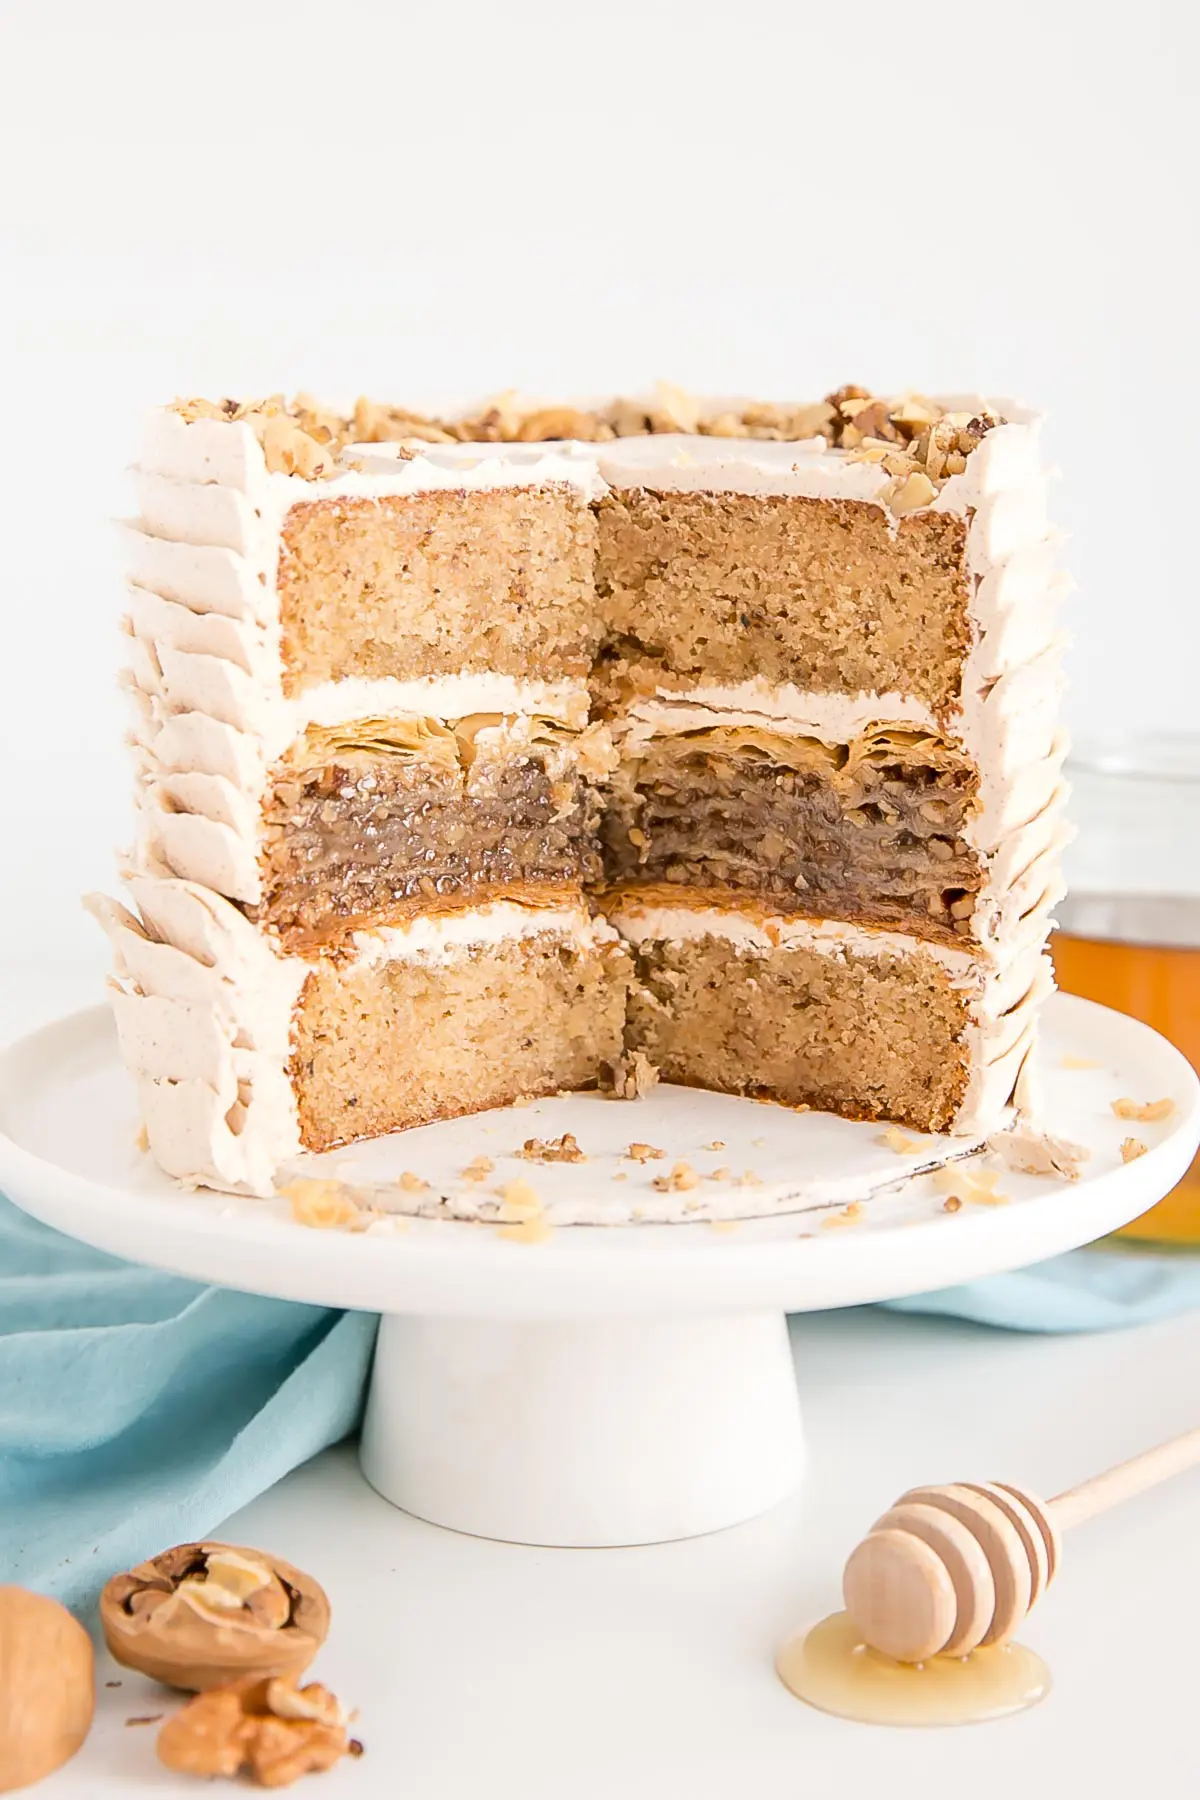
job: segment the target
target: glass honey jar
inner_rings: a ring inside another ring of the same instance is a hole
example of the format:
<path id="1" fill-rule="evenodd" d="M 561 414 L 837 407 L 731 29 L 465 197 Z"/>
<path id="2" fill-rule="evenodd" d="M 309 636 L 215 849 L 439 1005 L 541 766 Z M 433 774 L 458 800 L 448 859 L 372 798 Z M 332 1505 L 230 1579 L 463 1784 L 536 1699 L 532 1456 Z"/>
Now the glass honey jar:
<path id="1" fill-rule="evenodd" d="M 1140 733 L 1081 744 L 1067 765 L 1073 791 L 1071 811 L 1078 834 L 1065 856 L 1069 895 L 1057 910 L 1059 925 L 1051 944 L 1059 987 L 1135 1016 L 1162 1033 L 1200 1069 L 1200 736 Z M 1200 1155 L 1182 1181 L 1165 1199 L 1124 1229 L 1122 1235 L 1155 1242 L 1200 1247 Z"/>

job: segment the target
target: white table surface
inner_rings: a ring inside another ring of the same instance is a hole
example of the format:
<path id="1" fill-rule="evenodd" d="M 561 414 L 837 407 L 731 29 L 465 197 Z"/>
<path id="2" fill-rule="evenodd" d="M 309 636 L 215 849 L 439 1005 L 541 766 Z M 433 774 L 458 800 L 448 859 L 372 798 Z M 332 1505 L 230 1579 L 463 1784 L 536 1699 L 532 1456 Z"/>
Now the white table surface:
<path id="1" fill-rule="evenodd" d="M 1193 1624 L 1200 1602 L 1200 1473 L 1184 1477 L 1079 1530 L 1069 1541 L 1063 1574 L 1022 1635 L 1050 1661 L 1055 1689 L 1041 1708 L 995 1725 L 940 1731 L 890 1731 L 831 1720 L 794 1702 L 773 1677 L 772 1652 L 782 1637 L 837 1605 L 840 1563 L 875 1515 L 914 1481 L 1000 1477 L 1052 1492 L 1200 1419 L 1200 1313 L 1119 1334 L 1039 1339 L 961 1324 L 854 1310 L 795 1320 L 793 1332 L 812 1460 L 803 1495 L 754 1522 L 707 1538 L 640 1550 L 546 1551 L 465 1538 L 399 1514 L 365 1486 L 349 1446 L 315 1459 L 219 1528 L 225 1536 L 275 1551 L 317 1574 L 333 1601 L 333 1632 L 314 1672 L 356 1708 L 367 1755 L 294 1791 L 374 1800 L 763 1800 L 796 1792 L 917 1800 L 938 1791 L 983 1799 L 1193 1792 L 1197 1656 Z M 53 1800 L 216 1792 L 158 1770 L 151 1728 L 125 1722 L 173 1705 L 165 1691 L 102 1662 L 98 1723 L 77 1760 L 37 1790 Z M 73 970 L 49 979 L 10 974 L 4 983 L 6 1037 L 89 997 Z"/>

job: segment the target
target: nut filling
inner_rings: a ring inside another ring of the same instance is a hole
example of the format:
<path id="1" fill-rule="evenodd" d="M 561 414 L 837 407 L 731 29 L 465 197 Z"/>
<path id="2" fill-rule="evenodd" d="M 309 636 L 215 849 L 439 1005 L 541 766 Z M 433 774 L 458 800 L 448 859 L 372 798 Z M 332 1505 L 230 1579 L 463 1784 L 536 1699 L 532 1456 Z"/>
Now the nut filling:
<path id="1" fill-rule="evenodd" d="M 106 1641 L 115 1660 L 174 1687 L 203 1691 L 239 1678 L 297 1675 L 313 1660 L 329 1629 L 329 1602 L 315 1580 L 287 1563 L 254 1550 L 214 1543 L 193 1543 L 177 1546 L 107 1583 L 100 1598 L 100 1615 Z"/>
<path id="2" fill-rule="evenodd" d="M 314 730 L 276 768 L 274 786 L 264 808 L 264 845 L 260 861 L 265 899 L 250 915 L 276 929 L 287 948 L 301 950 L 330 943 L 352 929 L 395 918 L 397 913 L 525 896 L 530 889 L 597 882 L 602 874 L 598 837 L 600 802 L 596 784 L 614 760 L 607 731 L 600 727 L 576 734 L 543 719 L 519 727 L 487 717 L 447 727 L 433 720 L 362 721 L 342 733 Z"/>
<path id="3" fill-rule="evenodd" d="M 784 912 L 813 913 L 915 932 L 924 937 L 960 943 L 970 930 L 970 916 L 984 875 L 979 857 L 961 836 L 977 800 L 976 768 L 948 744 L 913 733 L 878 733 L 841 748 L 757 731 L 721 728 L 652 741 L 640 761 L 622 767 L 613 807 L 603 826 L 606 875 L 611 885 L 648 884 L 750 892 Z"/>

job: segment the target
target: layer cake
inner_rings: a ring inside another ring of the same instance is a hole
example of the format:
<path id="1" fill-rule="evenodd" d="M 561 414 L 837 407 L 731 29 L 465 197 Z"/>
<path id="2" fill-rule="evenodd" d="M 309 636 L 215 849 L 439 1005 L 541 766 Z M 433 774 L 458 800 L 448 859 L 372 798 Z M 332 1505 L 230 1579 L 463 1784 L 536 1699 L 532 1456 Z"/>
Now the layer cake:
<path id="1" fill-rule="evenodd" d="M 139 474 L 141 518 L 130 530 L 129 686 L 139 821 L 125 881 L 131 905 L 93 901 L 116 945 L 116 1016 L 156 1159 L 181 1180 L 264 1194 L 294 1155 L 531 1095 L 622 1082 L 633 1056 L 670 1080 L 942 1132 L 987 1132 L 1019 1104 L 1049 967 L 1045 952 L 1063 839 L 1057 602 L 1062 590 L 1034 416 L 1003 400 L 878 398 L 849 388 L 812 407 L 705 402 L 663 387 L 652 400 L 550 408 L 507 397 L 471 415 L 435 419 L 363 402 L 347 417 L 299 402 L 181 402 L 152 416 Z"/>

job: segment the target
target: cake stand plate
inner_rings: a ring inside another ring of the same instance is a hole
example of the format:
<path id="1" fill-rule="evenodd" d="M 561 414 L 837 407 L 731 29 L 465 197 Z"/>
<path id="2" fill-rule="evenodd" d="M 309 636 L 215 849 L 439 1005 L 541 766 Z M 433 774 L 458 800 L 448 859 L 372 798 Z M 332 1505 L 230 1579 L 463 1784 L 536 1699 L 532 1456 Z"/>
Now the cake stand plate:
<path id="1" fill-rule="evenodd" d="M 363 1471 L 380 1493 L 417 1516 L 475 1534 L 540 1545 L 610 1546 L 686 1537 L 733 1524 L 768 1508 L 793 1489 L 802 1474 L 803 1436 L 784 1314 L 895 1298 L 1026 1265 L 1097 1238 L 1149 1209 L 1182 1176 L 1200 1141 L 1200 1082 L 1183 1057 L 1147 1026 L 1088 1002 L 1060 994 L 1048 1006 L 1040 1054 L 1043 1122 L 1092 1153 L 1075 1183 L 1003 1172 L 992 1205 L 969 1200 L 947 1213 L 945 1178 L 906 1174 L 922 1156 L 881 1149 L 881 1129 L 722 1096 L 664 1087 L 633 1105 L 578 1094 L 420 1129 L 341 1154 L 389 1177 L 488 1158 L 506 1180 L 523 1175 L 561 1206 L 588 1208 L 639 1182 L 648 1196 L 677 1159 L 711 1174 L 714 1164 L 763 1165 L 763 1196 L 787 1195 L 780 1168 L 836 1163 L 837 1205 L 739 1222 L 559 1227 L 545 1237 L 449 1220 L 384 1220 L 365 1232 L 312 1229 L 294 1222 L 286 1202 L 180 1190 L 137 1149 L 136 1105 L 106 1008 L 75 1014 L 19 1041 L 0 1056 L 0 1188 L 33 1216 L 102 1250 L 200 1280 L 289 1299 L 383 1314 L 363 1434 Z M 588 1160 L 545 1168 L 508 1158 L 528 1137 L 551 1138 L 574 1132 Z M 1169 1118 L 1141 1125 L 1114 1116 L 1111 1102 L 1172 1100 Z M 896 1184 L 845 1214 L 844 1201 L 879 1184 L 881 1157 L 894 1156 Z M 632 1138 L 667 1152 L 646 1165 L 624 1156 Z M 1132 1135 L 1149 1148 L 1125 1164 L 1119 1144 Z M 946 1140 L 924 1140 L 930 1154 L 945 1155 Z"/>

